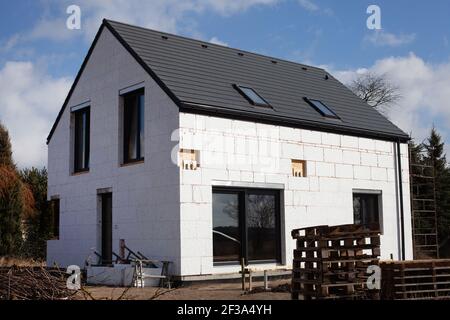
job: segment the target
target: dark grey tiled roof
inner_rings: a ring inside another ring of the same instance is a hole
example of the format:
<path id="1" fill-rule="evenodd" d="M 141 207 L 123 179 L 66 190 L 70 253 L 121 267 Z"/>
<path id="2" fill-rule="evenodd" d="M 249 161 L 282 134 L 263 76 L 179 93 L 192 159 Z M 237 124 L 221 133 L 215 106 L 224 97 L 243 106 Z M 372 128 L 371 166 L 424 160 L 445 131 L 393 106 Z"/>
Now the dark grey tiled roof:
<path id="1" fill-rule="evenodd" d="M 383 116 L 356 96 L 346 87 L 323 69 L 296 63 L 222 46 L 112 21 L 105 20 L 104 24 L 135 57 L 141 64 L 165 90 L 183 111 L 204 112 L 223 116 L 242 117 L 247 119 L 335 132 L 392 140 L 407 140 L 408 136 Z M 273 108 L 254 107 L 234 88 L 233 84 L 251 87 L 268 102 Z M 341 120 L 332 119 L 324 117 L 304 101 L 304 97 L 320 100 L 328 106 L 339 116 Z"/>

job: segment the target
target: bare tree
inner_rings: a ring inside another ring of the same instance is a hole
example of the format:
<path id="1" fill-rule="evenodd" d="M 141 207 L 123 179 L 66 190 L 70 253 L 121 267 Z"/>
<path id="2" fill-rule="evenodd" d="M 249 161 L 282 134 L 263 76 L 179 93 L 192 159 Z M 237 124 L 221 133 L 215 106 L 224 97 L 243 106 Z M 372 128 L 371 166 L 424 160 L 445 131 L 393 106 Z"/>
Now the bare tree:
<path id="1" fill-rule="evenodd" d="M 401 99 L 401 96 L 399 92 L 399 88 L 390 82 L 385 74 L 380 75 L 372 72 L 368 72 L 358 76 L 349 86 L 352 91 L 363 100 L 376 109 L 381 112 L 384 113 Z"/>

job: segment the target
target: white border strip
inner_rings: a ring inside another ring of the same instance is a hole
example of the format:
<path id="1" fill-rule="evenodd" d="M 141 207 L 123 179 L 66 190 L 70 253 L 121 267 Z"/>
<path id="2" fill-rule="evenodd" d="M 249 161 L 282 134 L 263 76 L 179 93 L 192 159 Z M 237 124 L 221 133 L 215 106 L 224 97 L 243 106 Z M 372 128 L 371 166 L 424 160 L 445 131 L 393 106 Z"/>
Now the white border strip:
<path id="1" fill-rule="evenodd" d="M 145 87 L 145 82 L 141 82 L 134 85 L 124 88 L 120 90 L 119 91 L 119 95 L 124 95 L 128 93 Z"/>
<path id="2" fill-rule="evenodd" d="M 71 112 L 74 112 L 79 110 L 90 106 L 91 105 L 91 101 L 89 100 L 85 102 L 78 105 L 74 106 L 70 108 Z"/>
<path id="3" fill-rule="evenodd" d="M 352 189 L 353 193 L 362 194 L 369 194 L 382 195 L 382 190 L 366 189 Z"/>
<path id="4" fill-rule="evenodd" d="M 211 181 L 212 186 L 221 187 L 238 187 L 247 188 L 268 189 L 274 189 L 281 190 L 285 189 L 285 185 L 284 184 L 274 183 L 258 183 L 244 182 L 228 181 L 212 180 L 212 183 Z"/>

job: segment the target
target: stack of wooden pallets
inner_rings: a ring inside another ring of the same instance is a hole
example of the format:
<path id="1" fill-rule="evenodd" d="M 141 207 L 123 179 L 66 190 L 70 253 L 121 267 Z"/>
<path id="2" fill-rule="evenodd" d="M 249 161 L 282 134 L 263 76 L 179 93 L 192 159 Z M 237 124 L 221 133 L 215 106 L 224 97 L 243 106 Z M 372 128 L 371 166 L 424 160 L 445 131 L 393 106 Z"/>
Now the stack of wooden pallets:
<path id="1" fill-rule="evenodd" d="M 382 271 L 382 299 L 393 300 L 442 299 L 450 299 L 450 260 L 418 260 L 414 261 L 400 261 L 384 262 L 380 264 Z"/>
<path id="2" fill-rule="evenodd" d="M 367 269 L 369 265 L 378 265 L 380 252 L 380 231 L 375 227 L 356 225 L 342 225 L 338 226 L 319 226 L 292 230 L 292 237 L 298 242 L 294 251 L 292 286 L 292 299 L 299 299 L 300 294 L 305 300 L 318 299 L 337 299 L 341 298 L 354 299 L 375 298 L 379 295 L 379 290 L 368 290 L 366 286 L 367 276 Z"/>

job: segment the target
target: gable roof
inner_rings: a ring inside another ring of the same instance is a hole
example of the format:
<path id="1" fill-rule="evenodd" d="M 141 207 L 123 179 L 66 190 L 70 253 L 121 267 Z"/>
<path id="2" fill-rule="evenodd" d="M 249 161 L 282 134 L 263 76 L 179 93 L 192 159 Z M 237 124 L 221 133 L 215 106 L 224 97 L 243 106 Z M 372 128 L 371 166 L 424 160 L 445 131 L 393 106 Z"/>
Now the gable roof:
<path id="1" fill-rule="evenodd" d="M 323 69 L 274 58 L 174 35 L 108 20 L 104 20 L 73 85 L 47 140 L 48 144 L 102 30 L 106 27 L 160 86 L 182 111 L 208 114 L 310 129 L 403 142 L 409 140 L 409 136 L 355 95 L 346 87 Z M 271 108 L 264 108 L 253 106 L 235 89 L 235 85 L 251 87 L 268 102 Z M 320 100 L 332 109 L 338 115 L 339 119 L 325 117 L 312 108 L 304 98 Z"/>

